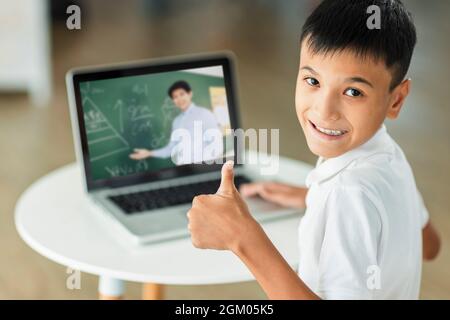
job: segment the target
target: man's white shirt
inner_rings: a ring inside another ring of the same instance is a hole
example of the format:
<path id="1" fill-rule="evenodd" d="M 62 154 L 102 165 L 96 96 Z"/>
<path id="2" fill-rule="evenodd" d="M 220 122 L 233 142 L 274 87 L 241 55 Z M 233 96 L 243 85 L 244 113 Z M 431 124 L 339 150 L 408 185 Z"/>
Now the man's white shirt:
<path id="1" fill-rule="evenodd" d="M 193 163 L 198 163 L 204 161 L 212 160 L 222 156 L 223 150 L 223 141 L 221 131 L 217 119 L 211 111 L 205 108 L 196 105 L 192 103 L 185 111 L 176 116 L 172 124 L 171 135 L 169 143 L 163 147 L 152 151 L 154 157 L 163 158 L 167 158 L 172 157 L 172 159 L 177 165 Z"/>
<path id="2" fill-rule="evenodd" d="M 319 158 L 316 168 L 308 175 L 306 183 L 309 188 L 306 200 L 307 210 L 299 225 L 299 251 L 300 255 L 298 273 L 301 278 L 316 294 L 325 299 L 418 299 L 421 279 L 422 253 L 422 229 L 428 220 L 428 214 L 416 185 L 412 171 L 401 149 L 389 135 L 383 125 L 372 138 L 362 145 L 338 157 L 327 159 Z"/>

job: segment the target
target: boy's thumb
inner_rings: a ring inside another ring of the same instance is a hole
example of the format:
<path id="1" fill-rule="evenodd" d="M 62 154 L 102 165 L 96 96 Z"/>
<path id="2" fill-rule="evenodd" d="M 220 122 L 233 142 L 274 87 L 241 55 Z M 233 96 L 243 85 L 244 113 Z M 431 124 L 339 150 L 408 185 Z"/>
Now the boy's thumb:
<path id="1" fill-rule="evenodd" d="M 234 181 L 234 174 L 233 170 L 234 162 L 235 161 L 229 160 L 222 166 L 221 175 L 221 182 L 219 188 L 217 192 L 219 194 L 227 194 L 231 193 L 235 190 Z"/>

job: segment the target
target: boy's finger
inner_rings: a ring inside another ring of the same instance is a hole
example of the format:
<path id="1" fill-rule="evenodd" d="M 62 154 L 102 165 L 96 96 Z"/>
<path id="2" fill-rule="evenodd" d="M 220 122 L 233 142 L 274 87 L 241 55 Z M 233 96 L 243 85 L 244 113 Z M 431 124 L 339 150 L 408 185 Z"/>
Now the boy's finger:
<path id="1" fill-rule="evenodd" d="M 235 191 L 234 180 L 234 174 L 233 170 L 234 162 L 230 160 L 229 160 L 222 166 L 221 175 L 221 182 L 219 188 L 217 192 L 219 194 L 229 194 Z"/>

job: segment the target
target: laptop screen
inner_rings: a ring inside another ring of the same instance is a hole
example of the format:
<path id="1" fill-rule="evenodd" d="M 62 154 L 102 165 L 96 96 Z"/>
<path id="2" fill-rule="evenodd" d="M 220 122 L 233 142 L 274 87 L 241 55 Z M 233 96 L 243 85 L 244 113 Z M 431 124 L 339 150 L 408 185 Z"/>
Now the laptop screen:
<path id="1" fill-rule="evenodd" d="M 223 64 L 215 65 L 183 68 L 169 71 L 143 73 L 142 71 L 127 73 L 105 75 L 78 81 L 75 86 L 79 103 L 78 118 L 84 143 L 83 153 L 87 178 L 91 185 L 125 185 L 213 170 L 227 158 L 234 159 L 235 149 L 233 136 L 230 129 L 234 128 L 230 114 L 230 95 L 226 92 L 231 88 Z M 110 183 L 116 181 L 123 183 Z"/>

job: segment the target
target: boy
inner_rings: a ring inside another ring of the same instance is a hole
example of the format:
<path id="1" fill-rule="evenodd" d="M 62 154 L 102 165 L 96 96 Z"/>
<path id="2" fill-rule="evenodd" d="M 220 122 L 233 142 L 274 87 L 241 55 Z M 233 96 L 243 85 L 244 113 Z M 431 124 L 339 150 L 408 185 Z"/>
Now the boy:
<path id="1" fill-rule="evenodd" d="M 190 85 L 183 79 L 172 84 L 169 88 L 167 93 L 172 100 L 174 104 L 181 112 L 173 121 L 170 141 L 167 145 L 155 150 L 150 150 L 137 147 L 129 157 L 135 160 L 142 160 L 150 157 L 163 158 L 170 158 L 178 165 L 201 162 L 217 158 L 223 152 L 223 143 L 222 139 L 203 139 L 208 136 L 205 132 L 210 129 L 220 133 L 220 128 L 215 116 L 210 110 L 196 105 L 192 102 L 193 93 Z M 190 146 L 194 146 L 198 148 L 191 148 L 184 153 L 184 147 L 190 144 L 183 144 L 181 137 L 182 130 L 188 133 L 191 138 L 191 142 Z M 198 129 L 200 129 L 200 134 L 195 134 Z M 196 130 L 196 124 L 201 125 Z M 196 139 L 200 139 L 200 141 L 193 141 Z"/>
<path id="2" fill-rule="evenodd" d="M 324 0 L 305 22 L 301 38 L 300 64 L 296 92 L 296 111 L 310 150 L 319 157 L 316 167 L 308 176 L 306 182 L 308 189 L 273 183 L 257 183 L 243 186 L 241 192 L 244 197 L 258 195 L 268 200 L 293 207 L 307 207 L 299 227 L 299 243 L 300 255 L 298 275 L 292 270 L 248 212 L 247 208 L 233 184 L 232 163 L 226 163 L 222 170 L 222 182 L 217 194 L 196 196 L 188 215 L 192 241 L 195 247 L 231 250 L 245 263 L 268 296 L 273 299 L 417 299 L 419 294 L 422 258 L 433 259 L 439 251 L 439 239 L 431 223 L 416 186 L 411 169 L 400 148 L 388 134 L 383 124 L 385 118 L 396 119 L 410 89 L 410 79 L 405 79 L 416 40 L 415 29 L 410 16 L 399 0 Z M 381 15 L 381 30 L 368 30 L 366 9 L 371 5 L 378 5 Z M 380 281 L 370 282 L 370 275 L 377 275 Z"/>

